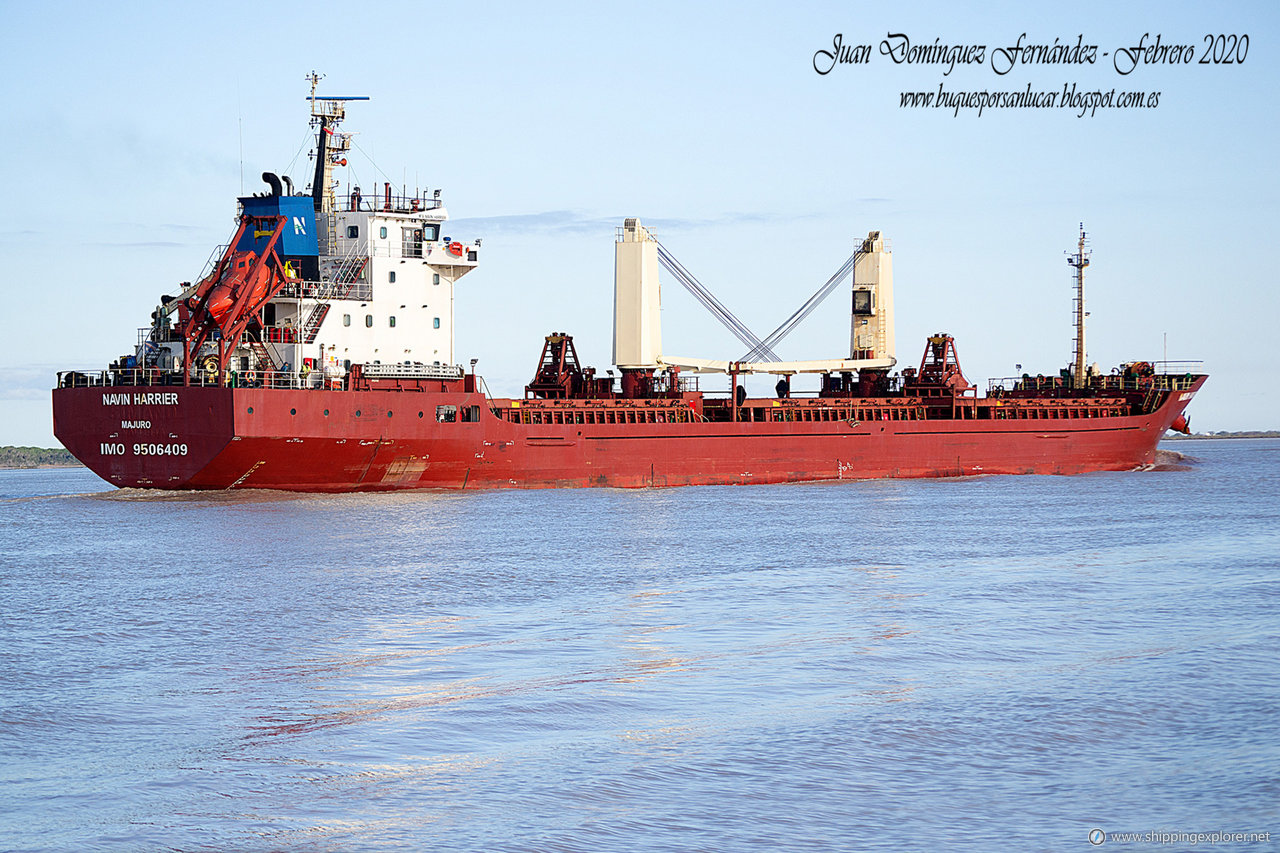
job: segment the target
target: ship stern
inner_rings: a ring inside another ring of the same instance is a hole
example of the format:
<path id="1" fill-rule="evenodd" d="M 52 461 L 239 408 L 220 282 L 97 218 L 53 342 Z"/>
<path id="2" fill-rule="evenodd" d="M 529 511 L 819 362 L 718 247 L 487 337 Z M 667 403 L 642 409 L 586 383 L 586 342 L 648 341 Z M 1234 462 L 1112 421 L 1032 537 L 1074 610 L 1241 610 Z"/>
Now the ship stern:
<path id="1" fill-rule="evenodd" d="M 86 387 L 60 387 L 52 391 L 54 435 L 79 461 L 107 482 L 119 487 L 182 489 L 230 443 L 234 434 L 232 389 L 216 387 L 91 385 Z"/>

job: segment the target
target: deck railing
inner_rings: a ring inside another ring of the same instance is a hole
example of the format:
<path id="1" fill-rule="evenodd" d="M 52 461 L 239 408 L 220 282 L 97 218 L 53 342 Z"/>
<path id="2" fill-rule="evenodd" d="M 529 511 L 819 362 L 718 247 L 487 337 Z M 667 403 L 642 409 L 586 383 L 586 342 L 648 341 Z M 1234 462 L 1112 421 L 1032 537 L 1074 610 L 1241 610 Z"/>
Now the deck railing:
<path id="1" fill-rule="evenodd" d="M 1152 362 L 1157 374 L 1164 375 L 1200 375 L 1204 374 L 1204 362 L 1200 360 L 1179 360 L 1177 361 L 1162 361 Z"/>
<path id="2" fill-rule="evenodd" d="M 1087 390 L 1110 392 L 1143 391 L 1154 389 L 1175 391 L 1189 389 L 1202 374 L 1197 371 L 1175 371 L 1165 372 L 1143 377 L 1119 374 L 1096 376 L 1090 379 Z M 992 379 L 988 381 L 988 393 L 1035 392 L 1045 392 L 1060 391 L 1066 394 L 1072 391 L 1071 379 L 1058 376 L 1033 376 L 1025 375 L 1021 377 L 1008 377 Z M 1200 364 L 1188 362 L 1179 362 L 1183 365 Z"/>
<path id="3" fill-rule="evenodd" d="M 420 213 L 443 208 L 443 200 L 434 197 L 414 196 L 394 192 L 388 199 L 384 188 L 380 193 L 377 189 L 367 194 L 354 188 L 336 199 L 338 210 L 344 212 L 375 212 Z"/>
<path id="4" fill-rule="evenodd" d="M 324 301 L 337 300 L 362 301 L 372 301 L 373 285 L 367 282 L 302 281 L 295 283 L 286 283 L 280 289 L 277 295 L 281 297 L 315 299 Z"/>
<path id="5" fill-rule="evenodd" d="M 217 375 L 201 370 L 185 384 L 182 373 L 153 368 L 143 369 L 130 369 L 90 371 L 62 371 L 57 374 L 58 388 L 89 387 L 180 387 L 187 385 L 198 387 L 214 387 L 220 384 L 235 388 L 312 389 L 341 389 L 345 387 L 345 376 L 325 376 L 324 371 L 227 371 L 224 383 L 219 383 Z"/>

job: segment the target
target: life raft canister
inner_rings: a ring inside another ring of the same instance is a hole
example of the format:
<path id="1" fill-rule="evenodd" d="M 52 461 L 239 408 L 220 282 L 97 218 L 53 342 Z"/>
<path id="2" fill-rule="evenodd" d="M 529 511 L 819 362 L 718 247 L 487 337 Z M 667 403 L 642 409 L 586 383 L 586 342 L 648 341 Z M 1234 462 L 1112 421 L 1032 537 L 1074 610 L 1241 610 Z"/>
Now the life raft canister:
<path id="1" fill-rule="evenodd" d="M 463 244 L 459 242 L 455 241 L 450 243 L 447 250 L 454 256 L 459 257 L 463 254 Z"/>

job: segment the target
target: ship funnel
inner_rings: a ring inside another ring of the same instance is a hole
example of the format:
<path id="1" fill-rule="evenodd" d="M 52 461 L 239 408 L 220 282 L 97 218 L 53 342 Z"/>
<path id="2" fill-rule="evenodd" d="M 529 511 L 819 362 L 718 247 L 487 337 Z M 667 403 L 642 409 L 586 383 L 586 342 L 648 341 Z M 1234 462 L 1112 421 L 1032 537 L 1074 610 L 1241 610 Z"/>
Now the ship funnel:
<path id="1" fill-rule="evenodd" d="M 272 196 L 280 196 L 282 193 L 282 185 L 279 177 L 275 173 L 263 171 L 262 176 L 262 180 L 270 186 Z"/>
<path id="2" fill-rule="evenodd" d="M 281 179 L 283 182 L 286 196 L 294 196 L 294 187 L 291 177 L 282 174 Z"/>
<path id="3" fill-rule="evenodd" d="M 613 361 L 619 368 L 640 369 L 659 369 L 662 352 L 661 340 L 658 244 L 636 218 L 627 218 L 617 233 L 615 249 L 614 340 Z"/>
<path id="4" fill-rule="evenodd" d="M 895 359 L 892 256 L 891 247 L 880 231 L 872 231 L 862 243 L 854 268 L 851 327 L 850 359 Z"/>

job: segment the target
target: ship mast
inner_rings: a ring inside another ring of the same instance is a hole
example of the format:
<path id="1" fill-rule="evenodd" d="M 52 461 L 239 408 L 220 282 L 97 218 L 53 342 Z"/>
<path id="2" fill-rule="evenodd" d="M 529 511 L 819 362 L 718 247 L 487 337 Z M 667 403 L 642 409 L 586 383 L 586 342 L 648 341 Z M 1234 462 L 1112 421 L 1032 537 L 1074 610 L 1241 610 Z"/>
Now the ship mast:
<path id="1" fill-rule="evenodd" d="M 330 215 L 336 208 L 334 188 L 336 184 L 332 174 L 334 165 L 346 165 L 345 154 L 351 147 L 351 133 L 337 131 L 345 116 L 345 101 L 368 100 L 368 97 L 336 96 L 316 96 L 316 88 L 323 76 L 314 71 L 306 77 L 311 86 L 309 99 L 311 110 L 311 125 L 316 128 L 315 170 L 311 189 L 316 214 L 325 214 L 329 222 L 327 244 L 320 247 L 322 253 L 327 253 L 334 242 L 332 233 L 334 219 Z"/>
<path id="2" fill-rule="evenodd" d="M 1075 308 L 1075 347 L 1073 381 L 1073 388 L 1082 389 L 1086 386 L 1085 365 L 1085 321 L 1086 313 L 1084 307 L 1084 268 L 1089 265 L 1091 252 L 1086 250 L 1086 234 L 1081 223 L 1076 254 L 1067 256 L 1067 263 L 1075 268 L 1076 287 Z"/>

